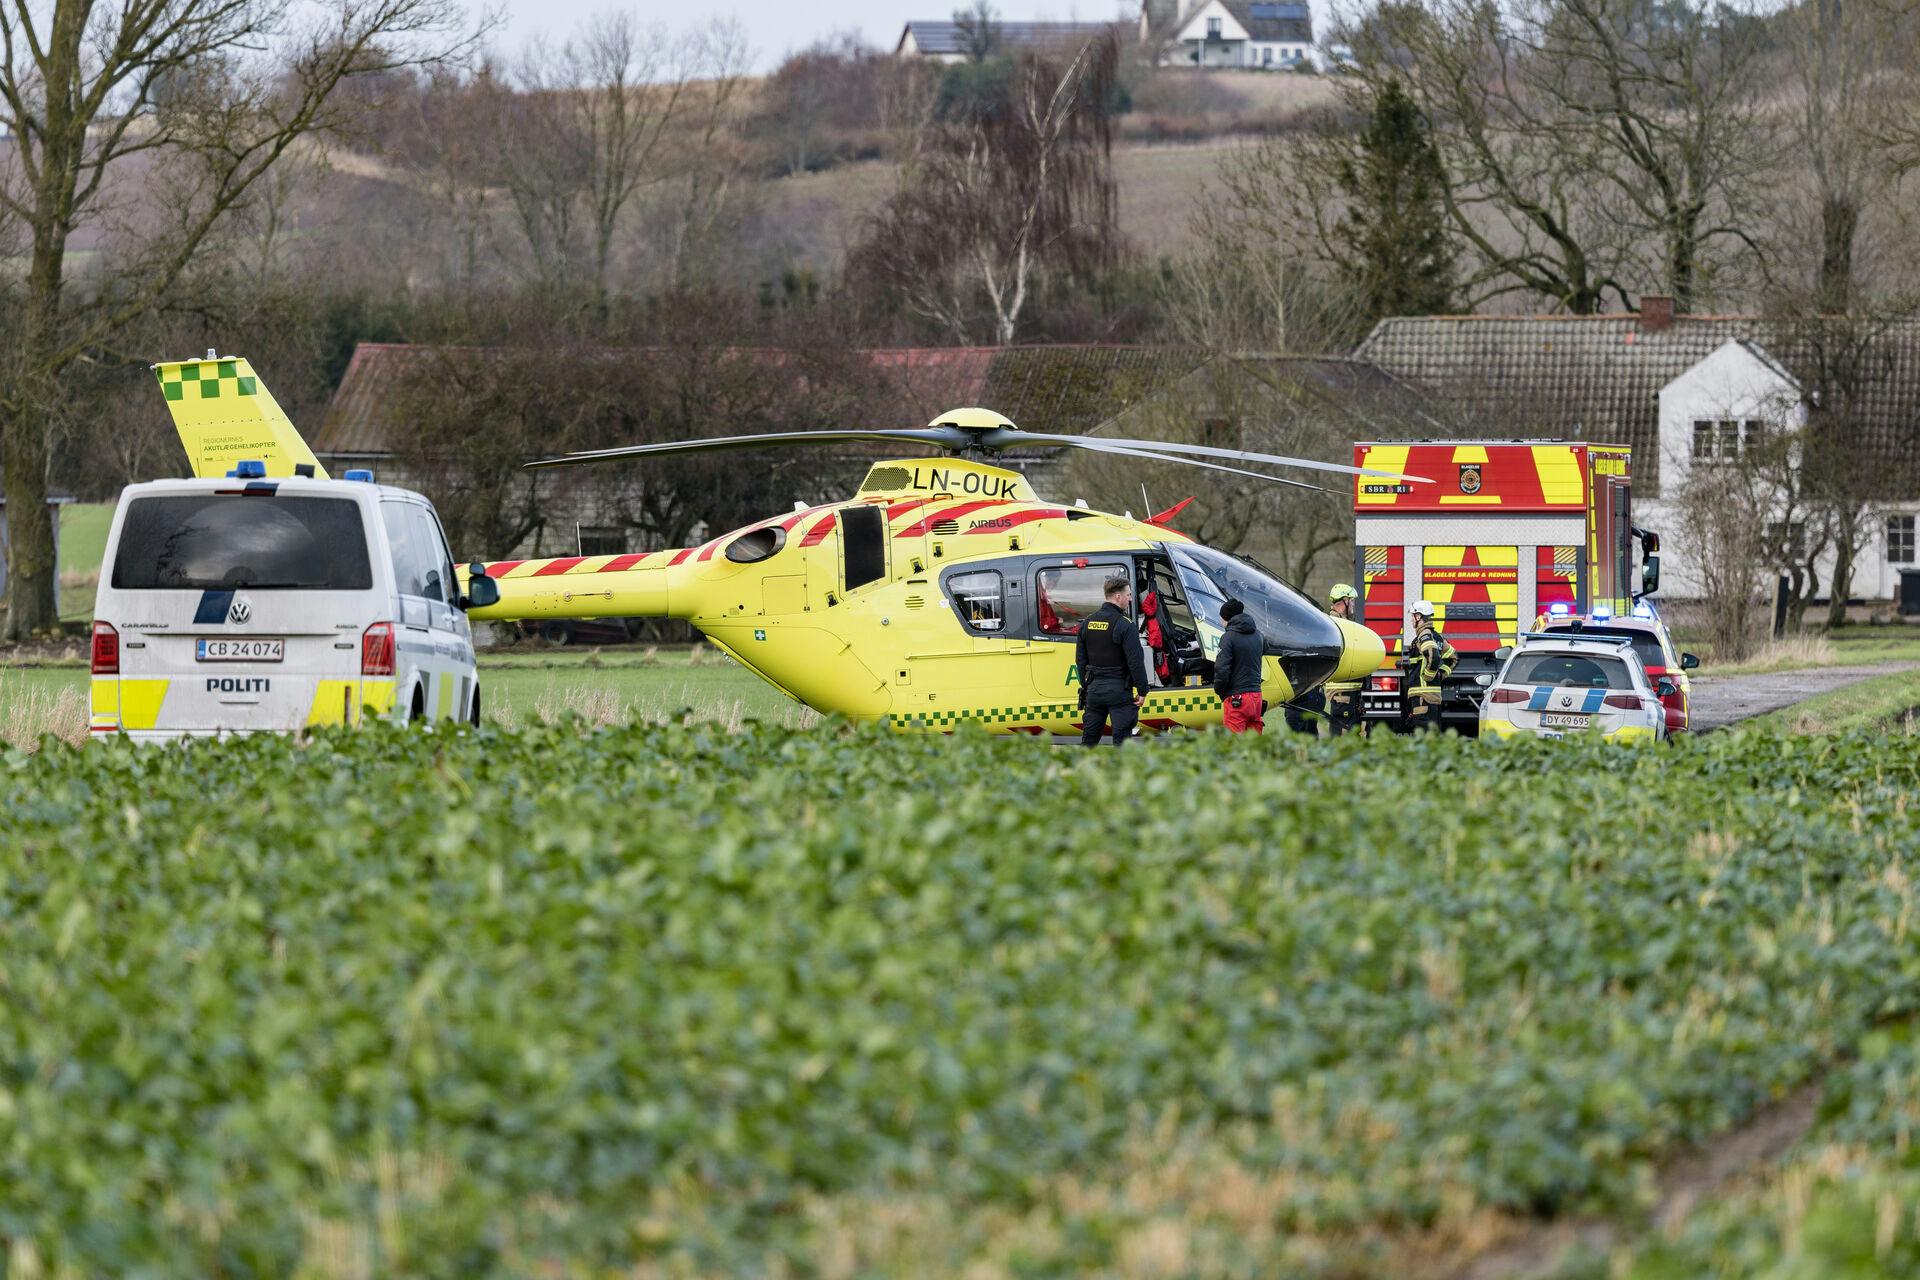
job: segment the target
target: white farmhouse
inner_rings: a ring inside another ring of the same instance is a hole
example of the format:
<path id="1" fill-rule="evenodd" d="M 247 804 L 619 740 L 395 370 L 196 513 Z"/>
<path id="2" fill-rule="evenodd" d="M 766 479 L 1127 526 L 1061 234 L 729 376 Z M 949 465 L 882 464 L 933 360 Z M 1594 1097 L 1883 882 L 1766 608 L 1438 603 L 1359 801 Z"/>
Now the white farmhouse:
<path id="1" fill-rule="evenodd" d="M 1756 316 L 1675 316 L 1670 298 L 1644 297 L 1641 313 L 1592 316 L 1462 316 L 1389 318 L 1376 326 L 1354 355 L 1434 397 L 1437 411 L 1495 436 L 1575 438 L 1626 443 L 1634 448 L 1634 523 L 1663 534 L 1663 596 L 1686 600 L 1697 593 L 1697 557 L 1686 543 L 1679 506 L 1697 469 L 1737 461 L 1748 449 L 1774 433 L 1824 429 L 1833 408 L 1819 404 L 1822 360 L 1832 361 L 1815 334 Z M 1867 349 L 1855 364 L 1852 432 L 1861 472 L 1878 496 L 1868 538 L 1856 551 L 1851 598 L 1872 602 L 1897 598 L 1902 570 L 1916 570 L 1916 522 L 1920 520 L 1920 324 L 1900 322 L 1855 339 Z M 1831 581 L 1832 555 L 1816 565 L 1822 596 Z M 1776 534 L 1793 536 L 1789 521 L 1776 521 Z"/>
<path id="2" fill-rule="evenodd" d="M 1140 23 L 1142 42 L 1159 45 L 1161 65 L 1268 70 L 1287 70 L 1312 65 L 1313 38 L 1310 5 L 1274 0 L 1149 0 L 1143 5 Z"/>

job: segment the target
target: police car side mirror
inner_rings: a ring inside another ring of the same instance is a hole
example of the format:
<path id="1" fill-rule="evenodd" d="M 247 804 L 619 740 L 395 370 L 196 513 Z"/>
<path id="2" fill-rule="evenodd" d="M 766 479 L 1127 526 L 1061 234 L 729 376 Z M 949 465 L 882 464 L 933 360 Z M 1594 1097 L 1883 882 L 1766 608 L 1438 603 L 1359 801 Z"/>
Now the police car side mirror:
<path id="1" fill-rule="evenodd" d="M 1700 665 L 1700 659 L 1693 653 L 1683 653 L 1681 657 L 1680 666 L 1683 671 L 1697 669 Z"/>
<path id="2" fill-rule="evenodd" d="M 1496 649 L 1493 654 L 1494 660 L 1503 662 L 1513 654 L 1513 646 L 1503 646 Z"/>
<path id="3" fill-rule="evenodd" d="M 1482 688 L 1490 687 L 1493 681 L 1493 676 L 1489 673 L 1482 673 L 1475 676 L 1474 683 Z"/>
<path id="4" fill-rule="evenodd" d="M 497 582 L 486 575 L 482 564 L 477 562 L 470 566 L 470 573 L 466 594 L 460 598 L 462 609 L 484 608 L 499 604 L 500 592 Z"/>
<path id="5" fill-rule="evenodd" d="M 1674 696 L 1678 691 L 1677 685 L 1672 680 L 1663 677 L 1657 682 L 1656 691 L 1661 698 L 1668 698 Z"/>

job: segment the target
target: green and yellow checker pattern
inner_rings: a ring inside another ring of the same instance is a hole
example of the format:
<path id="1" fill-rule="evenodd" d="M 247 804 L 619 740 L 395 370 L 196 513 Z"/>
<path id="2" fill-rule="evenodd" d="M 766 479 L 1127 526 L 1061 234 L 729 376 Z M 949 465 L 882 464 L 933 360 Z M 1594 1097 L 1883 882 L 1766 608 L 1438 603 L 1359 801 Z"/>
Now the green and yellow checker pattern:
<path id="1" fill-rule="evenodd" d="M 312 466 L 315 478 L 325 479 L 328 475 L 246 359 L 237 357 L 161 363 L 153 367 L 166 404 L 195 477 L 225 477 L 239 461 L 261 461 L 267 477 L 291 477 L 299 466 Z"/>
<path id="2" fill-rule="evenodd" d="M 1003 707 L 938 710 L 892 714 L 887 717 L 889 727 L 899 730 L 948 731 L 964 723 L 974 723 L 989 727 L 1030 728 L 1052 723 L 1077 723 L 1082 717 L 1075 703 L 1053 702 Z M 1141 718 L 1164 718 L 1170 714 L 1218 712 L 1221 706 L 1219 698 L 1210 691 L 1196 687 L 1190 691 L 1149 694 L 1140 710 Z"/>
<path id="3" fill-rule="evenodd" d="M 239 360 L 220 360 L 158 365 L 156 371 L 164 396 L 169 402 L 178 402 L 189 398 L 205 400 L 256 396 L 258 392 L 257 379 L 248 372 L 241 372 Z"/>

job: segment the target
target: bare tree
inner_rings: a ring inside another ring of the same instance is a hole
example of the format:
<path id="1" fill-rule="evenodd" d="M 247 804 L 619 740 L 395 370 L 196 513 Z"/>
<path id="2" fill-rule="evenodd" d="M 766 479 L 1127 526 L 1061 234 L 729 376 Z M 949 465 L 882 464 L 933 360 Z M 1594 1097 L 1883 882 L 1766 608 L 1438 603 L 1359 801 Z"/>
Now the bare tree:
<path id="1" fill-rule="evenodd" d="M 971 0 L 967 5 L 953 11 L 952 20 L 959 32 L 968 58 L 975 63 L 982 63 L 999 52 L 1001 43 L 1001 30 L 995 6 L 988 0 Z"/>
<path id="2" fill-rule="evenodd" d="M 14 287 L 16 339 L 7 350 L 0 394 L 0 452 L 10 513 L 8 637 L 17 638 L 53 625 L 57 619 L 52 523 L 45 504 L 50 420 L 62 402 L 58 380 L 67 369 L 172 293 L 218 224 L 300 140 L 338 126 L 350 108 L 335 97 L 344 82 L 435 59 L 448 51 L 453 10 L 445 0 L 336 0 L 317 9 L 309 26 L 295 28 L 284 7 L 261 0 L 125 0 L 115 7 L 88 0 L 57 0 L 40 15 L 21 3 L 0 9 L 0 123 L 11 143 L 0 179 L 0 205 L 21 223 L 28 246 L 25 274 Z M 119 273 L 77 286 L 68 260 L 76 230 L 101 221 L 118 213 Z M 143 204 L 116 185 L 139 169 L 148 176 Z M 285 51 L 277 67 L 256 52 L 265 46 Z"/>
<path id="3" fill-rule="evenodd" d="M 1532 0 L 1509 7 L 1473 0 L 1431 0 L 1424 5 L 1385 5 L 1351 31 L 1361 82 L 1379 93 L 1389 81 L 1404 80 L 1420 105 L 1440 152 L 1443 195 L 1461 238 L 1480 261 L 1467 283 L 1495 294 L 1516 290 L 1551 298 L 1577 314 L 1596 312 L 1610 295 L 1630 305 L 1629 280 L 1655 278 L 1684 312 L 1706 296 L 1720 274 L 1762 248 L 1751 230 L 1771 133 L 1759 26 L 1726 6 L 1695 0 L 1652 6 L 1641 0 Z"/>
<path id="4" fill-rule="evenodd" d="M 1716 662 L 1737 662 L 1749 656 L 1762 633 L 1762 601 L 1767 568 L 1765 527 L 1775 500 L 1763 477 L 1747 467 L 1694 467 L 1677 508 L 1677 516 L 1697 574 L 1700 605 Z"/>
<path id="5" fill-rule="evenodd" d="M 1869 205 L 1889 190 L 1900 165 L 1900 149 L 1887 147 L 1883 127 L 1901 117 L 1901 98 L 1911 96 L 1902 62 L 1908 43 L 1906 11 L 1874 0 L 1808 0 L 1785 8 L 1778 18 L 1786 54 L 1798 91 L 1792 122 L 1795 160 L 1805 163 L 1812 175 L 1815 212 L 1814 290 L 1820 312 L 1844 314 L 1855 302 L 1858 285 L 1858 246 Z"/>
<path id="6" fill-rule="evenodd" d="M 740 87 L 745 50 L 734 26 L 675 35 L 662 25 L 641 28 L 623 13 L 593 18 L 578 36 L 556 49 L 538 44 L 523 58 L 515 78 L 518 91 L 501 114 L 497 154 L 501 179 L 540 284 L 556 291 L 584 284 L 601 316 L 607 311 L 615 251 L 640 192 L 676 181 L 706 193 L 705 162 L 718 130 L 727 124 Z"/>
<path id="7" fill-rule="evenodd" d="M 454 67 L 433 67 L 416 93 L 410 95 L 387 149 L 408 172 L 415 187 L 430 198 L 432 229 L 418 239 L 425 247 L 443 247 L 442 280 L 455 286 L 460 295 L 470 297 L 479 282 L 483 246 L 489 225 L 491 184 L 498 174 L 496 145 L 501 131 L 497 121 L 511 92 L 497 67 L 484 63 L 472 71 Z"/>
<path id="8" fill-rule="evenodd" d="M 984 301 L 996 343 L 1014 342 L 1036 272 L 1046 263 L 1070 263 L 1110 255 L 1114 241 L 1107 96 L 1118 64 L 1115 42 L 1105 37 L 1085 44 L 1065 64 L 1036 52 L 1019 61 L 1007 101 L 946 126 L 936 148 L 925 154 L 912 185 L 900 190 L 870 225 L 854 266 L 917 314 L 966 342 L 976 307 Z"/>

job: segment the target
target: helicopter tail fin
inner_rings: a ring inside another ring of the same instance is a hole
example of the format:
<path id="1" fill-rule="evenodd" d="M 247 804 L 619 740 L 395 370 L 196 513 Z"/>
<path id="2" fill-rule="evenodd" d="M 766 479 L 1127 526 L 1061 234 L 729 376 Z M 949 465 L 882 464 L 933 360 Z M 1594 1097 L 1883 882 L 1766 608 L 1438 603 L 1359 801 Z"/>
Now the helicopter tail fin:
<path id="1" fill-rule="evenodd" d="M 229 474 L 240 460 L 259 460 L 269 477 L 293 477 L 296 466 L 312 466 L 315 477 L 326 478 L 328 474 L 245 359 L 213 358 L 159 364 L 153 368 L 195 477 L 220 477 Z"/>

